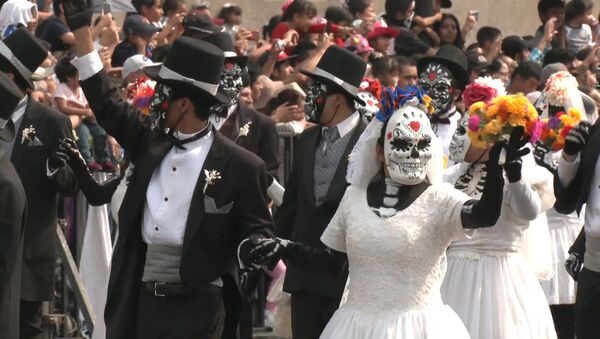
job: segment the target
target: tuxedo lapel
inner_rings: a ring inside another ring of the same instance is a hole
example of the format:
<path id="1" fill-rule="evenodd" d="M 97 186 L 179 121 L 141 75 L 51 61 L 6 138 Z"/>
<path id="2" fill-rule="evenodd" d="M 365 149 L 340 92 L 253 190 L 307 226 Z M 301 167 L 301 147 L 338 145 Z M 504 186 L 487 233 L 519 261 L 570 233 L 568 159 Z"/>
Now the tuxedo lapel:
<path id="1" fill-rule="evenodd" d="M 314 170 L 315 156 L 318 144 L 320 137 L 321 129 L 320 125 L 318 125 L 309 133 L 313 133 L 307 136 L 307 144 L 304 151 L 303 168 L 303 174 L 305 177 L 306 186 L 305 188 L 312 206 L 316 206 L 316 200 L 314 192 Z"/>
<path id="2" fill-rule="evenodd" d="M 337 200 L 343 193 L 347 187 L 346 176 L 349 159 L 349 156 L 360 136 L 364 130 L 365 126 L 361 119 L 356 127 L 351 133 L 352 134 L 336 170 L 335 174 L 329 188 L 324 201 Z"/>
<path id="3" fill-rule="evenodd" d="M 206 177 L 205 170 L 210 171 L 218 171 L 222 176 L 225 171 L 227 160 L 224 144 L 224 137 L 217 131 L 213 127 L 214 139 L 212 145 L 196 183 L 191 202 L 184 236 L 182 255 L 185 255 L 191 244 L 195 234 L 200 227 L 205 213 L 204 206 L 204 199 L 205 195 L 217 194 L 217 190 L 212 190 L 210 184 L 206 188 L 206 192 L 203 191 L 206 184 Z"/>
<path id="4" fill-rule="evenodd" d="M 29 97 L 25 113 L 22 118 L 18 131 L 16 131 L 14 143 L 12 152 L 11 157 L 11 161 L 18 173 L 23 173 L 21 168 L 25 159 L 24 153 L 26 149 L 27 145 L 22 143 L 22 134 L 24 129 L 32 125 L 37 129 L 42 127 L 37 125 L 37 116 L 36 118 L 37 111 L 36 107 L 37 103 Z"/>

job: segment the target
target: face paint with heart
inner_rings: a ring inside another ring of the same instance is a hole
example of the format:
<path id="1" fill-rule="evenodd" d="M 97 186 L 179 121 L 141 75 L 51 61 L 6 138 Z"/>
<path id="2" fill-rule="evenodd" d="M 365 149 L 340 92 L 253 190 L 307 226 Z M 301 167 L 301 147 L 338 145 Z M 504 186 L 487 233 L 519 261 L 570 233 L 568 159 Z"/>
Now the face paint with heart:
<path id="1" fill-rule="evenodd" d="M 387 169 L 389 176 L 393 181 L 403 185 L 415 185 L 424 181 L 427 174 L 427 165 L 433 154 L 431 143 L 435 136 L 426 113 L 414 106 L 405 106 L 393 113 L 389 120 L 385 131 L 384 150 L 385 165 Z"/>
<path id="2" fill-rule="evenodd" d="M 441 115 L 447 112 L 451 108 L 453 93 L 453 86 L 454 78 L 449 68 L 436 62 L 432 62 L 427 64 L 423 72 L 420 72 L 418 84 L 432 99 L 431 104 L 435 110 L 434 115 Z"/>
<path id="3" fill-rule="evenodd" d="M 315 80 L 312 80 L 307 90 L 306 95 L 304 108 L 307 121 L 319 124 L 320 122 L 321 115 L 325 105 L 326 97 L 326 86 Z"/>
<path id="4" fill-rule="evenodd" d="M 361 105 L 356 101 L 355 106 L 359 113 L 369 121 L 371 121 L 374 116 L 378 113 L 380 109 L 377 104 L 379 102 L 372 93 L 363 91 L 357 93 L 357 96 L 365 102 L 365 105 Z"/>
<path id="5" fill-rule="evenodd" d="M 460 120 L 459 120 L 457 128 L 453 136 L 449 146 L 449 160 L 456 162 L 464 162 L 466 154 L 471 144 L 470 138 L 467 133 L 469 116 L 468 114 L 464 114 Z"/>

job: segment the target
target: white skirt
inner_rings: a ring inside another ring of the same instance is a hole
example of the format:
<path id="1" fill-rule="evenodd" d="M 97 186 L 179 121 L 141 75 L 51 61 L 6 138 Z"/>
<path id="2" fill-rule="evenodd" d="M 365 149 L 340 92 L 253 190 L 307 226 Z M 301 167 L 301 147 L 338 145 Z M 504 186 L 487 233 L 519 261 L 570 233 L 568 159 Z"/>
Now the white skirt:
<path id="1" fill-rule="evenodd" d="M 451 250 L 448 255 L 448 267 L 441 291 L 443 301 L 455 310 L 466 326 L 472 338 L 481 339 L 529 338 L 544 339 L 553 339 L 557 337 L 549 307 L 543 292 L 532 270 L 519 254 L 491 256 L 460 252 Z"/>
<path id="2" fill-rule="evenodd" d="M 557 224 L 550 226 L 550 239 L 552 251 L 552 259 L 554 267 L 554 274 L 550 280 L 540 281 L 542 287 L 550 305 L 571 304 L 575 304 L 576 294 L 576 283 L 566 271 L 564 264 L 569 255 L 568 251 L 576 239 L 582 227 L 582 224 L 569 222 L 569 218 L 565 216 L 560 224 L 555 220 Z"/>
<path id="3" fill-rule="evenodd" d="M 406 311 L 398 314 L 374 314 L 365 313 L 345 305 L 337 310 L 321 335 L 320 339 L 443 339 L 449 338 L 458 339 L 466 339 L 470 338 L 468 333 L 460 319 L 452 309 L 445 305 L 428 306 L 423 308 Z"/>

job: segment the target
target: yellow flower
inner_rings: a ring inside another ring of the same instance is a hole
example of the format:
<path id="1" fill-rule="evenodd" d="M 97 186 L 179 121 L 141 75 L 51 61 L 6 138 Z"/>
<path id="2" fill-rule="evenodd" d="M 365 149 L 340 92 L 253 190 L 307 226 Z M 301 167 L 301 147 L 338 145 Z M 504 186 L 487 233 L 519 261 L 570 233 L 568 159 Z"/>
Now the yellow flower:
<path id="1" fill-rule="evenodd" d="M 563 123 L 564 125 L 571 126 L 575 124 L 576 123 L 575 119 L 571 116 L 566 114 L 564 114 L 559 117 L 559 118 Z"/>
<path id="2" fill-rule="evenodd" d="M 480 134 L 479 133 L 468 130 L 468 132 L 467 132 L 473 146 L 481 148 L 485 148 L 487 145 L 487 143 L 486 142 L 481 140 L 480 138 Z"/>
<path id="3" fill-rule="evenodd" d="M 581 113 L 577 108 L 571 107 L 573 108 L 569 108 L 568 113 L 571 117 L 573 117 L 576 122 L 579 122 L 581 119 Z"/>
<path id="4" fill-rule="evenodd" d="M 476 102 L 471 105 L 469 109 L 469 112 L 471 115 L 475 113 L 473 112 L 477 112 L 483 110 L 485 107 L 485 103 L 483 102 Z"/>

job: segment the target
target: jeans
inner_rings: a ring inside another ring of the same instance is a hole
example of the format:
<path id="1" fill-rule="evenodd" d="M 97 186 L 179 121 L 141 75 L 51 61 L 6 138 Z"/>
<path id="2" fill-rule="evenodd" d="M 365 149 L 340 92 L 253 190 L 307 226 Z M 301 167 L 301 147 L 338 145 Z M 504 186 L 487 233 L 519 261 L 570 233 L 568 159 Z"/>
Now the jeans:
<path id="1" fill-rule="evenodd" d="M 83 157 L 87 163 L 97 162 L 100 163 L 106 162 L 109 158 L 109 153 L 106 147 L 106 141 L 107 135 L 105 131 L 95 122 L 87 120 L 84 120 L 76 130 L 78 138 L 77 145 Z M 94 155 L 92 152 L 92 141 L 93 142 L 94 151 Z M 90 136 L 94 140 L 90 140 Z"/>

